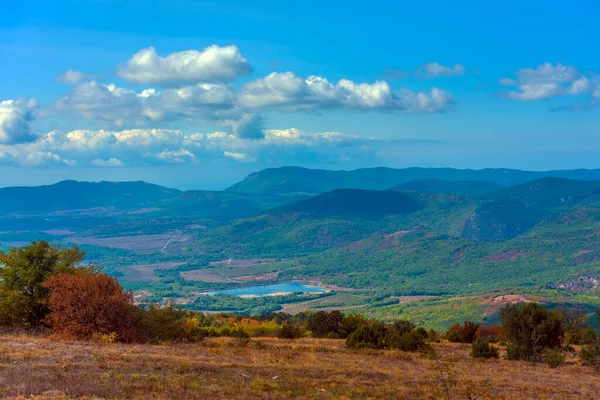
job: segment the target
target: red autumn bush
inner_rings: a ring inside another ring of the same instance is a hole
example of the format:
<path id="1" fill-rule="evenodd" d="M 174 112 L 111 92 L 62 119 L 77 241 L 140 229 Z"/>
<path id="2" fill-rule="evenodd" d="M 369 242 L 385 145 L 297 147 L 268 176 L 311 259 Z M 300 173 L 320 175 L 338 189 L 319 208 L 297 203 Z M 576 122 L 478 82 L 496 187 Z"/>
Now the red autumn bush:
<path id="1" fill-rule="evenodd" d="M 105 274 L 77 272 L 73 273 L 60 273 L 49 278 L 43 284 L 50 292 L 48 303 L 50 312 L 45 322 L 52 327 L 54 333 L 59 336 L 67 338 L 87 340 L 110 334 L 116 341 L 129 342 L 136 340 L 136 330 L 134 324 L 135 308 L 132 295 L 125 293 L 116 279 Z"/>
<path id="2" fill-rule="evenodd" d="M 469 320 L 463 322 L 463 324 L 456 323 L 450 327 L 446 333 L 448 340 L 452 342 L 469 343 L 473 343 L 477 331 L 480 325 L 473 322 Z"/>
<path id="3" fill-rule="evenodd" d="M 501 325 L 496 324 L 494 325 L 483 325 L 478 328 L 475 337 L 479 339 L 490 339 L 493 341 L 507 340 L 502 329 Z"/>

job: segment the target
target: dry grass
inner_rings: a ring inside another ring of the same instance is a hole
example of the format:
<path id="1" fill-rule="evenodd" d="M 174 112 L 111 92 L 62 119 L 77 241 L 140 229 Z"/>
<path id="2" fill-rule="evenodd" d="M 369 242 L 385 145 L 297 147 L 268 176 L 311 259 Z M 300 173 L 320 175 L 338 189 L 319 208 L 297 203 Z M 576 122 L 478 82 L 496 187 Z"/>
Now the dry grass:
<path id="1" fill-rule="evenodd" d="M 48 339 L 23 336 L 0 336 L 0 396 L 11 398 L 68 399 L 74 398 L 207 399 L 283 399 L 287 398 L 350 399 L 383 398 L 387 399 L 446 398 L 446 386 L 451 399 L 481 398 L 485 399 L 564 398 L 597 398 L 600 391 L 600 375 L 592 369 L 578 365 L 574 356 L 569 357 L 567 365 L 554 370 L 543 364 L 532 365 L 524 362 L 510 362 L 505 360 L 477 361 L 469 358 L 467 345 L 443 343 L 437 345 L 438 361 L 419 354 L 373 350 L 353 351 L 345 349 L 343 341 L 307 339 L 292 341 L 266 338 L 253 340 L 247 347 L 240 347 L 230 338 L 210 339 L 198 344 L 150 345 L 99 344 L 79 342 L 55 342 Z"/>

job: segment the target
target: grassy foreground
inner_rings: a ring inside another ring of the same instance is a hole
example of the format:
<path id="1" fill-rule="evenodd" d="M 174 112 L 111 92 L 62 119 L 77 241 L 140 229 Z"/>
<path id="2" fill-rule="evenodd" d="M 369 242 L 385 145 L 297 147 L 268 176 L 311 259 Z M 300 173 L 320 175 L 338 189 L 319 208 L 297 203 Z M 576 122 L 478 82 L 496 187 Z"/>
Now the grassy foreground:
<path id="1" fill-rule="evenodd" d="M 600 373 L 591 368 L 581 366 L 574 353 L 569 354 L 565 365 L 553 370 L 546 365 L 504 360 L 503 348 L 499 360 L 479 361 L 469 358 L 470 345 L 447 343 L 434 344 L 438 355 L 435 359 L 419 354 L 396 351 L 346 349 L 342 340 L 316 339 L 281 340 L 272 338 L 257 338 L 242 347 L 232 338 L 212 338 L 196 344 L 148 345 L 104 344 L 81 342 L 62 342 L 22 335 L 0 335 L 0 397 L 9 398 L 66 399 L 76 398 L 211 399 L 238 399 L 259 398 L 263 399 L 306 398 L 331 399 L 406 398 L 497 399 L 552 398 L 597 398 L 600 391 Z"/>

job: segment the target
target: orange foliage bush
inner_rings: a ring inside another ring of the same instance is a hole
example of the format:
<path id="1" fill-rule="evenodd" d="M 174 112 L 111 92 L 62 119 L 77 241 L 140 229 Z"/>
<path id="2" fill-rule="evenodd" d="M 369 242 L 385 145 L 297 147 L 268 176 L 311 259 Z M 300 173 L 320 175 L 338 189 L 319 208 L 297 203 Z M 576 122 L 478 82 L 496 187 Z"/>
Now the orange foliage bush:
<path id="1" fill-rule="evenodd" d="M 483 338 L 490 337 L 495 338 L 498 340 L 507 340 L 502 329 L 501 325 L 496 324 L 494 325 L 483 325 L 478 328 L 476 334 L 475 333 L 476 338 Z"/>
<path id="2" fill-rule="evenodd" d="M 455 341 L 463 343 L 472 343 L 476 337 L 476 333 L 480 326 L 480 325 L 468 320 L 463 322 L 463 324 L 456 323 L 449 328 L 446 334 L 450 341 Z"/>
<path id="3" fill-rule="evenodd" d="M 116 279 L 107 275 L 99 273 L 88 274 L 84 273 L 61 273 L 51 277 L 43 283 L 50 292 L 48 303 L 50 311 L 45 322 L 52 327 L 55 334 L 62 337 L 87 340 L 107 335 L 116 334 L 116 341 L 129 342 L 136 340 L 136 330 L 134 324 L 134 316 L 136 311 L 131 294 L 124 293 L 122 288 Z"/>

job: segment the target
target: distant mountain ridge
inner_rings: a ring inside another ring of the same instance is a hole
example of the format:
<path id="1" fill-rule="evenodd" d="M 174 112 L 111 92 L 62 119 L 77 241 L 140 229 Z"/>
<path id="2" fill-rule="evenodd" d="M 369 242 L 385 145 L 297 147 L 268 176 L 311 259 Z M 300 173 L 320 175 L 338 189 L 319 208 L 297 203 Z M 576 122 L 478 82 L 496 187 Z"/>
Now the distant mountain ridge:
<path id="1" fill-rule="evenodd" d="M 82 182 L 69 180 L 50 185 L 23 187 L 9 187 L 0 189 L 0 212 L 4 213 L 19 212 L 44 212 L 62 210 L 83 209 L 101 207 L 150 207 L 180 195 L 181 191 L 152 184 L 141 181 L 129 182 Z"/>
<path id="2" fill-rule="evenodd" d="M 243 180 L 226 189 L 226 191 L 246 193 L 267 193 L 285 195 L 299 194 L 312 195 L 328 192 L 335 189 L 346 188 L 373 190 L 383 190 L 412 181 L 427 180 L 460 181 L 480 181 L 505 186 L 511 186 L 546 177 L 550 177 L 588 181 L 593 180 L 600 180 L 600 169 L 590 170 L 583 169 L 571 170 L 539 171 L 526 171 L 511 169 L 486 169 L 420 168 L 416 167 L 401 169 L 397 169 L 382 167 L 359 169 L 349 171 L 343 170 L 339 171 L 303 168 L 299 167 L 282 167 L 262 170 L 249 175 Z"/>
<path id="3" fill-rule="evenodd" d="M 209 218 L 232 219 L 254 216 L 271 208 L 299 201 L 339 189 L 356 189 L 372 191 L 396 190 L 429 193 L 445 193 L 472 196 L 483 196 L 490 200 L 503 197 L 515 199 L 526 205 L 539 206 L 561 206 L 561 202 L 578 201 L 589 196 L 600 196 L 600 170 L 584 170 L 536 172 L 504 169 L 463 170 L 448 168 L 417 168 L 395 169 L 382 167 L 342 171 L 311 169 L 296 167 L 284 167 L 263 170 L 252 174 L 224 191 L 182 191 L 140 181 L 130 182 L 93 182 L 63 181 L 52 185 L 0 188 L 0 215 L 15 213 L 36 213 L 95 208 L 111 208 L 122 210 L 159 208 L 169 215 L 192 215 Z M 530 183 L 541 178 L 546 179 L 535 183 Z"/>

